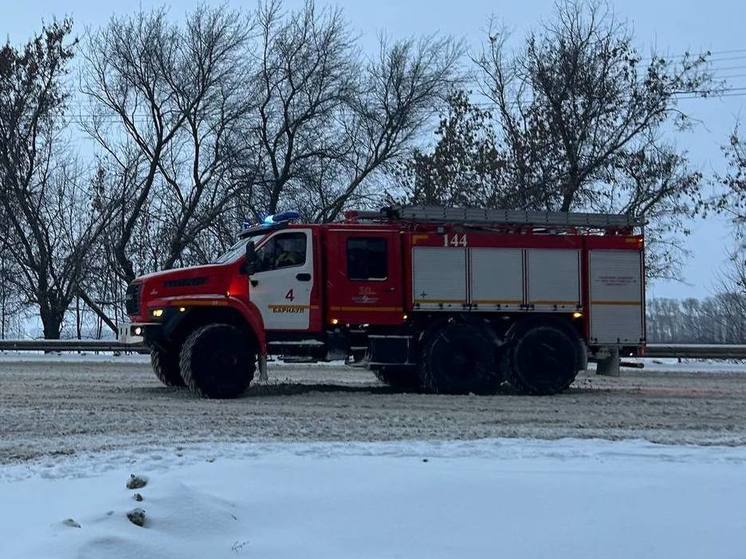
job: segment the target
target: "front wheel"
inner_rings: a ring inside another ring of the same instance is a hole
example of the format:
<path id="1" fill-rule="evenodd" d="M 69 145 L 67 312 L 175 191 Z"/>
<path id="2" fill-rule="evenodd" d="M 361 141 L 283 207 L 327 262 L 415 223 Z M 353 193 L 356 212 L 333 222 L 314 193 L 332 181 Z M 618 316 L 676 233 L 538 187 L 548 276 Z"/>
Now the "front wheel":
<path id="1" fill-rule="evenodd" d="M 150 355 L 152 368 L 159 381 L 166 386 L 173 387 L 183 387 L 185 385 L 180 372 L 178 347 L 176 350 L 170 351 L 160 348 L 153 348 Z"/>
<path id="2" fill-rule="evenodd" d="M 256 351 L 245 333 L 233 326 L 226 324 L 210 324 L 196 329 L 186 339 L 181 350 L 180 363 L 182 378 L 189 389 L 202 397 L 218 399 L 234 398 L 240 396 L 248 387 L 253 378 L 256 366 Z"/>

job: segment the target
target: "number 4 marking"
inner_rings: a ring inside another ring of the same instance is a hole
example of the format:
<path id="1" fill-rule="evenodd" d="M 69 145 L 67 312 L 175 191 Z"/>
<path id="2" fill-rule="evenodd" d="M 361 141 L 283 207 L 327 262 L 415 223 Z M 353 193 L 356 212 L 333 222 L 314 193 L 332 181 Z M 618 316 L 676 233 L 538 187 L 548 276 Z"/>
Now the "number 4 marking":
<path id="1" fill-rule="evenodd" d="M 293 289 L 291 289 L 286 293 L 285 298 L 286 299 L 292 302 L 295 298 Z"/>

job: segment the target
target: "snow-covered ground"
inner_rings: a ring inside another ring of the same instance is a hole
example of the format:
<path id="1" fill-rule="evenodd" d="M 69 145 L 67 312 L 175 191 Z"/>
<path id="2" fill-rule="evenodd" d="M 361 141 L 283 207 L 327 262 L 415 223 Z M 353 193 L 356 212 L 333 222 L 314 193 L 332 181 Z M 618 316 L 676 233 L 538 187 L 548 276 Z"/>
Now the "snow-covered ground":
<path id="1" fill-rule="evenodd" d="M 243 398 L 230 401 L 200 401 L 184 390 L 160 386 L 151 373 L 148 356 L 0 354 L 0 559 L 295 557 L 351 558 L 416 557 L 688 558 L 746 557 L 746 365 L 738 363 L 647 359 L 645 370 L 627 369 L 620 379 L 583 374 L 567 393 L 547 398 L 508 396 L 440 396 L 398 393 L 380 384 L 369 372 L 333 364 L 270 366 L 270 381 L 254 385 Z M 147 476 L 149 484 L 135 492 L 124 487 L 131 473 Z M 134 526 L 125 514 L 138 506 L 145 511 L 145 527 Z M 597 440 L 643 438 L 672 444 L 655 444 L 641 440 Z"/>
<path id="2" fill-rule="evenodd" d="M 743 558 L 746 547 L 746 448 L 667 446 L 635 441 L 493 439 L 467 442 L 326 443 L 216 444 L 97 454 L 0 467 L 0 558 L 227 558 L 239 556 L 269 558 L 464 557 L 641 558 Z M 125 485 L 131 472 L 147 476 L 139 504 Z M 146 511 L 145 527 L 139 528 L 128 521 L 125 513 L 138 506 Z"/>
<path id="3" fill-rule="evenodd" d="M 639 363 L 645 366 L 641 369 L 628 368 L 622 367 L 623 370 L 656 373 L 685 373 L 718 374 L 737 374 L 741 373 L 746 374 L 746 362 L 739 360 L 707 359 L 684 359 L 680 360 L 675 358 L 624 358 L 622 362 Z M 595 365 L 591 365 L 591 367 L 595 369 Z"/>

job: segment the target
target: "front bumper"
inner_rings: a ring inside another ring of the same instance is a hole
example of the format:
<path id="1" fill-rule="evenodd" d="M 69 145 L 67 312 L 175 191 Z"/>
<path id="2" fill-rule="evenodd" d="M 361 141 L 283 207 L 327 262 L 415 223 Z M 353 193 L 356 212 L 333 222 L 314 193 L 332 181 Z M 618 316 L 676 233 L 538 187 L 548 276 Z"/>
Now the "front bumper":
<path id="1" fill-rule="evenodd" d="M 155 326 L 159 326 L 159 323 L 129 323 L 118 326 L 118 341 L 123 344 L 132 345 L 139 345 L 144 343 L 146 330 Z"/>

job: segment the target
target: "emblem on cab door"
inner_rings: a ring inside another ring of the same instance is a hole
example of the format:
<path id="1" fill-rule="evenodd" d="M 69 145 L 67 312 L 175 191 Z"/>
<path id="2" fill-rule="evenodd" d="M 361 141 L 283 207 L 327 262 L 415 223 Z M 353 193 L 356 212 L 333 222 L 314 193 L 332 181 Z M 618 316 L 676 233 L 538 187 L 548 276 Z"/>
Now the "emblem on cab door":
<path id="1" fill-rule="evenodd" d="M 367 286 L 361 286 L 358 291 L 358 295 L 352 297 L 353 302 L 361 304 L 374 304 L 378 302 L 379 298 L 373 287 Z"/>

